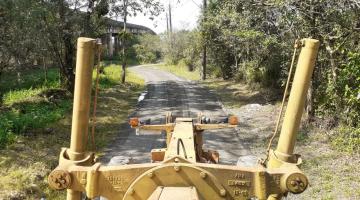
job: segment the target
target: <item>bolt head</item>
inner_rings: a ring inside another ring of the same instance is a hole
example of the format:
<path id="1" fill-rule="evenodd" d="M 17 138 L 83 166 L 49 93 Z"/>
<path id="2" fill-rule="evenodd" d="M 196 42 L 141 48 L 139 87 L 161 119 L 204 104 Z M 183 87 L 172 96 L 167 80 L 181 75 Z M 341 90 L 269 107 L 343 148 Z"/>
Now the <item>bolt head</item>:
<path id="1" fill-rule="evenodd" d="M 225 195 L 226 197 L 226 190 L 225 189 L 221 189 L 220 191 L 220 195 L 224 197 Z"/>
<path id="2" fill-rule="evenodd" d="M 148 177 L 152 178 L 154 176 L 153 172 L 150 172 L 146 175 L 148 175 Z"/>
<path id="3" fill-rule="evenodd" d="M 135 191 L 134 190 L 133 188 L 129 188 L 128 191 L 129 194 L 132 195 L 133 195 Z"/>
<path id="4" fill-rule="evenodd" d="M 181 171 L 180 170 L 180 167 L 178 166 L 174 166 L 174 170 L 177 172 Z"/>
<path id="5" fill-rule="evenodd" d="M 305 187 L 305 184 L 301 181 L 299 184 L 300 187 L 303 188 Z"/>
<path id="6" fill-rule="evenodd" d="M 294 173 L 289 176 L 286 181 L 287 182 L 286 185 L 288 189 L 290 192 L 295 194 L 302 193 L 307 187 L 308 183 L 307 179 L 303 174 L 299 173 Z"/>
<path id="7" fill-rule="evenodd" d="M 200 172 L 200 177 L 204 179 L 208 176 L 207 175 L 205 172 Z"/>
<path id="8" fill-rule="evenodd" d="M 52 172 L 51 173 L 48 178 L 49 185 L 53 188 L 58 190 L 62 190 L 67 188 L 70 186 L 71 182 L 71 178 L 70 174 L 66 171 L 60 170 L 56 170 Z"/>
<path id="9" fill-rule="evenodd" d="M 291 181 L 290 182 L 290 183 L 292 186 L 296 186 L 297 184 L 297 182 L 293 180 Z"/>

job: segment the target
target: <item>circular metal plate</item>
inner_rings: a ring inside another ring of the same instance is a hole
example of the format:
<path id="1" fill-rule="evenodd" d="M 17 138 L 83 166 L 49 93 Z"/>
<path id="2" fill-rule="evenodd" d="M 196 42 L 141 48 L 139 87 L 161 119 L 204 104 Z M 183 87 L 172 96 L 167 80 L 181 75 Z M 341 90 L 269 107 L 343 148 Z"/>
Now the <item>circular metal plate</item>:
<path id="1" fill-rule="evenodd" d="M 126 200 L 147 200 L 155 190 L 159 187 L 195 187 L 200 199 L 225 199 L 227 195 L 225 189 L 213 175 L 205 170 L 197 167 L 191 166 L 191 164 L 179 163 L 171 163 L 165 165 L 154 168 L 146 172 L 136 179 L 127 191 L 123 199 Z"/>

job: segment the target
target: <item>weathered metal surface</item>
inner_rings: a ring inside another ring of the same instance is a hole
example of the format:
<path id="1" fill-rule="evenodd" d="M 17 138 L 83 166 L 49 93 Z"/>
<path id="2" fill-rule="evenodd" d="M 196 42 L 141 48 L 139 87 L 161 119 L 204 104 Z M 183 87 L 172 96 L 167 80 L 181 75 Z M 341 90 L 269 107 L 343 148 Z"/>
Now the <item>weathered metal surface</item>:
<path id="1" fill-rule="evenodd" d="M 71 139 L 70 148 L 67 152 L 70 160 L 75 161 L 81 160 L 85 158 L 85 155 L 88 133 L 89 116 L 90 106 L 91 89 L 92 77 L 92 72 L 94 61 L 95 52 L 96 40 L 90 38 L 86 38 L 80 37 L 77 42 L 77 53 L 76 68 L 75 83 L 74 94 L 73 113 L 72 120 Z M 81 196 L 81 193 L 74 191 L 69 191 L 67 194 L 67 200 L 80 200 Z"/>
<path id="2" fill-rule="evenodd" d="M 92 74 L 94 62 L 95 50 L 96 44 L 96 40 L 88 38 L 82 38 L 82 37 L 78 39 L 77 48 L 76 72 L 75 79 L 74 97 L 71 136 L 71 140 L 70 149 L 71 153 L 69 155 L 71 160 L 78 160 L 83 159 L 83 154 L 85 151 L 87 141 L 88 131 L 91 92 Z"/>
<path id="3" fill-rule="evenodd" d="M 50 174 L 48 180 L 50 186 L 55 189 L 60 190 L 62 190 L 68 188 L 71 184 L 71 178 L 70 174 L 66 171 L 62 170 L 57 170 L 54 172 Z"/>
<path id="4" fill-rule="evenodd" d="M 52 173 L 59 173 L 56 171 L 67 171 L 71 174 L 72 180 L 72 184 L 67 189 L 71 188 L 72 190 L 79 191 L 86 193 L 88 197 L 101 196 L 108 198 L 109 200 L 116 199 L 148 199 L 158 187 L 162 186 L 167 187 L 196 187 L 200 199 L 229 199 L 240 200 L 255 197 L 259 199 L 265 199 L 272 194 L 280 194 L 293 191 L 298 192 L 297 188 L 300 183 L 292 181 L 297 181 L 297 177 L 301 178 L 305 177 L 295 165 L 272 170 L 267 169 L 260 166 L 249 168 L 233 166 L 201 163 L 192 163 L 180 157 L 176 157 L 159 163 L 145 164 L 138 164 L 118 166 L 103 166 L 95 165 L 91 167 L 77 166 L 71 166 L 66 169 L 58 168 Z"/>
<path id="5" fill-rule="evenodd" d="M 301 159 L 299 159 L 299 155 L 293 153 L 295 145 L 296 136 L 299 128 L 304 108 L 305 100 L 314 68 L 317 55 L 320 44 L 318 40 L 312 39 L 303 39 L 301 51 L 299 57 L 289 98 L 278 143 L 277 147 L 275 151 L 270 151 L 270 158 L 267 164 L 268 168 L 278 168 L 289 163 L 297 164 L 297 165 L 301 163 Z M 295 174 L 289 177 L 285 184 L 289 191 L 295 193 L 302 193 L 307 187 L 308 181 L 305 175 Z M 284 194 L 272 194 L 267 200 L 276 200 L 282 198 Z"/>
<path id="6" fill-rule="evenodd" d="M 200 200 L 199 196 L 195 187 L 164 187 L 160 186 L 162 187 L 158 187 L 148 200 L 169 200 L 167 199 L 178 200 L 190 199 L 193 200 Z"/>
<path id="7" fill-rule="evenodd" d="M 271 167 L 277 167 L 283 163 L 277 161 L 279 160 L 285 162 L 297 163 L 297 157 L 293 153 L 295 145 L 296 136 L 300 125 L 301 118 L 303 113 L 306 96 L 309 86 L 311 78 L 314 68 L 318 50 L 320 44 L 318 40 L 310 39 L 302 39 L 302 48 L 299 57 L 289 98 L 283 122 L 278 144 L 276 150 L 271 154 L 271 158 L 268 164 L 270 168 Z"/>

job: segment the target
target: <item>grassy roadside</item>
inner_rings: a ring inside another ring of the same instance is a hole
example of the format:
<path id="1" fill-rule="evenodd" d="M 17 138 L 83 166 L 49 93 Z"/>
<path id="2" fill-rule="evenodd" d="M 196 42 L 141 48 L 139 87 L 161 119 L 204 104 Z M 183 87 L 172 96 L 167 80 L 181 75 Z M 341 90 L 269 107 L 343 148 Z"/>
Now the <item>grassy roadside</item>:
<path id="1" fill-rule="evenodd" d="M 158 65 L 152 65 L 152 67 L 166 71 L 167 71 L 185 79 L 192 80 L 197 81 L 195 80 L 200 80 L 200 73 L 198 70 L 190 71 L 189 71 L 187 67 L 182 65 L 172 65 L 160 64 Z"/>
<path id="2" fill-rule="evenodd" d="M 303 194 L 294 196 L 290 195 L 289 199 L 360 199 L 360 179 L 358 178 L 360 175 L 359 167 L 360 163 L 360 156 L 358 151 L 354 150 L 354 140 L 339 141 L 339 137 L 335 137 L 339 131 L 344 133 L 340 135 L 352 135 L 348 128 L 340 127 L 330 130 L 326 130 L 314 127 L 304 127 L 299 131 L 296 152 L 302 154 L 303 162 L 302 169 L 307 175 L 310 182 L 310 186 Z M 211 78 L 207 80 L 199 83 L 215 92 L 226 108 L 231 111 L 243 111 L 241 107 L 252 104 L 267 105 L 266 107 L 271 109 L 264 111 L 255 111 L 257 116 L 261 114 L 263 118 L 268 118 L 278 114 L 277 111 L 280 106 L 281 91 L 276 91 L 249 87 L 243 84 Z M 194 72 L 183 71 L 187 68 L 168 66 L 161 66 L 159 68 L 173 73 L 181 77 L 196 77 L 200 73 Z M 265 152 L 266 145 L 268 141 L 267 136 L 258 138 L 252 148 L 252 152 Z M 267 134 L 270 135 L 273 128 L 271 126 Z M 253 125 L 260 127 L 264 124 L 259 124 Z"/>
<path id="3" fill-rule="evenodd" d="M 303 163 L 301 168 L 308 177 L 310 182 L 309 188 L 302 195 L 290 195 L 289 199 L 352 199 L 360 199 L 360 178 L 359 180 L 360 173 L 359 169 L 360 161 L 359 151 L 354 148 L 353 140 L 342 141 L 340 138 L 348 138 L 351 136 L 343 137 L 345 135 L 351 135 L 351 129 L 342 127 L 338 127 L 331 130 L 327 130 L 314 127 L 302 127 L 298 134 L 296 148 L 296 152 L 302 155 Z M 280 105 L 279 94 L 281 98 L 281 91 L 272 91 L 264 89 L 255 89 L 237 82 L 211 79 L 201 83 L 205 86 L 208 87 L 214 91 L 227 109 L 236 110 L 248 104 L 257 104 L 271 106 L 275 112 L 266 112 L 259 114 L 265 117 L 277 116 Z M 252 150 L 254 152 L 264 152 L 268 139 L 265 137 L 259 137 Z M 270 135 L 273 128 L 267 133 Z M 255 126 L 262 126 L 260 123 Z M 260 110 L 256 115 L 263 111 Z"/>
<path id="4" fill-rule="evenodd" d="M 47 113 L 38 113 L 38 108 L 41 107 L 46 111 L 54 112 L 51 109 L 44 107 L 43 103 L 47 101 L 53 107 L 61 107 L 63 111 L 56 114 L 58 117 L 52 121 L 48 121 L 41 126 L 36 126 L 37 119 L 33 119 L 31 123 L 26 127 L 25 131 L 15 135 L 11 144 L 0 150 L 0 199 L 39 199 L 42 197 L 49 199 L 65 199 L 65 192 L 57 192 L 49 189 L 47 183 L 47 174 L 57 165 L 60 148 L 69 146 L 71 122 L 71 114 L 72 100 L 70 96 L 59 96 L 50 101 L 40 94 L 47 90 L 36 92 L 32 92 L 42 85 L 25 88 L 22 89 L 32 91 L 23 98 L 19 98 L 7 106 L 6 110 L 0 110 L 1 116 L 11 108 L 17 104 L 21 105 L 30 103 L 36 105 L 24 112 L 32 114 L 28 119 L 34 118 L 35 115 L 44 116 L 48 116 Z M 127 83 L 122 85 L 118 84 L 120 79 L 121 66 L 115 65 L 105 66 L 105 75 L 101 75 L 100 84 L 100 91 L 98 101 L 97 123 L 96 130 L 96 142 L 99 155 L 101 150 L 118 130 L 121 122 L 127 121 L 127 117 L 131 110 L 137 102 L 138 93 L 142 91 L 144 86 L 144 81 L 130 72 L 127 75 Z M 18 112 L 18 116 L 22 116 L 23 112 Z M 36 75 L 28 80 L 33 81 Z M 65 107 L 58 106 L 64 103 Z"/>

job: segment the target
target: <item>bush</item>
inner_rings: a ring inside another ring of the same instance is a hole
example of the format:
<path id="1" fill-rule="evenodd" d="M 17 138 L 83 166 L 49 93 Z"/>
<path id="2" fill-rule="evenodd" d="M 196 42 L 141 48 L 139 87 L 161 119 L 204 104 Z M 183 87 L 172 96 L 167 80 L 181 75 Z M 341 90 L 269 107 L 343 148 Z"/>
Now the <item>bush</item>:
<path id="1" fill-rule="evenodd" d="M 133 49 L 135 50 L 136 58 L 142 63 L 155 63 L 161 57 L 160 38 L 158 35 L 145 34 L 143 35 L 138 36 L 138 44 L 134 44 Z"/>
<path id="2" fill-rule="evenodd" d="M 134 44 L 134 48 L 136 53 L 136 57 L 140 63 L 155 63 L 157 60 L 156 52 L 149 51 L 143 46 L 139 44 L 135 45 Z"/>
<path id="3" fill-rule="evenodd" d="M 0 148 L 3 147 L 13 139 L 14 135 L 12 131 L 12 126 L 13 128 L 12 122 L 4 116 L 0 116 Z"/>
<path id="4" fill-rule="evenodd" d="M 163 39 L 163 43 L 164 43 L 162 51 L 164 55 L 164 60 L 167 64 L 172 65 L 176 65 L 181 61 L 188 67 L 189 71 L 193 71 L 196 67 L 196 65 L 199 63 L 200 57 L 199 32 L 195 30 L 193 31 L 182 30 L 173 33 L 171 38 L 165 36 Z"/>
<path id="5" fill-rule="evenodd" d="M 360 153 L 360 128 L 354 128 L 346 126 L 341 126 L 343 127 L 338 128 L 335 135 L 331 137 L 332 141 L 332 145 L 337 149 L 348 153 Z"/>
<path id="6" fill-rule="evenodd" d="M 349 53 L 348 56 L 347 63 L 343 65 L 341 69 L 338 77 L 337 86 L 337 92 L 340 97 L 342 101 L 341 102 L 344 108 L 340 110 L 345 111 L 345 115 L 346 123 L 354 127 L 358 127 L 360 120 L 360 53 Z"/>
<path id="7" fill-rule="evenodd" d="M 3 148 L 14 140 L 17 135 L 23 135 L 29 133 L 34 129 L 41 128 L 62 118 L 66 112 L 70 109 L 71 104 L 69 96 L 63 94 L 64 90 L 59 89 L 60 85 L 58 79 L 58 70 L 51 68 L 48 72 L 48 76 L 46 81 L 42 70 L 35 70 L 22 71 L 21 81 L 13 81 L 17 74 L 9 71 L 6 76 L 1 79 L 0 90 L 3 94 L 2 99 L 4 106 L 0 108 L 0 148 Z"/>
<path id="8" fill-rule="evenodd" d="M 66 112 L 71 108 L 71 104 L 70 100 L 61 100 L 61 103 L 41 102 L 23 102 L 14 104 L 10 110 L 3 112 L 0 118 L 0 148 L 3 148 L 7 144 L 11 142 L 15 135 L 21 135 L 33 129 L 42 128 L 51 123 L 55 122 L 63 117 Z"/>

